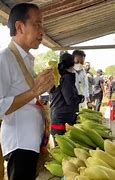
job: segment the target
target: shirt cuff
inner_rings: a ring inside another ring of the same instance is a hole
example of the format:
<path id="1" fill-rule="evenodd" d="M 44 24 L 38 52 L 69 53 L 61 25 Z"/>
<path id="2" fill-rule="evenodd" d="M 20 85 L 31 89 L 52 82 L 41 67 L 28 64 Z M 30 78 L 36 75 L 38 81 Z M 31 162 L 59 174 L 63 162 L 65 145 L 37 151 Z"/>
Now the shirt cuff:
<path id="1" fill-rule="evenodd" d="M 2 118 L 10 107 L 13 102 L 14 98 L 13 95 L 12 97 L 8 97 L 6 98 L 0 99 L 0 118 Z"/>

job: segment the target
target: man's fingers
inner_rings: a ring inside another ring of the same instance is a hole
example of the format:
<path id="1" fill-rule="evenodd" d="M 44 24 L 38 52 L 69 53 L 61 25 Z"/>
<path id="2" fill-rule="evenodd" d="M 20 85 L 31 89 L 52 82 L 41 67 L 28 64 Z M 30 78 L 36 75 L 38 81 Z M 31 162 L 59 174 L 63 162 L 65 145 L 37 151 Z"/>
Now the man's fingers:
<path id="1" fill-rule="evenodd" d="M 51 73 L 53 73 L 53 69 L 50 68 L 50 69 L 43 70 L 42 72 L 38 74 L 38 77 L 43 75 L 47 75 Z"/>
<path id="2" fill-rule="evenodd" d="M 48 79 L 49 78 L 54 77 L 53 71 L 51 70 L 49 71 L 48 71 L 38 75 L 35 80 L 35 81 L 39 81 L 38 82 L 42 80 L 44 81 Z"/>
<path id="3" fill-rule="evenodd" d="M 42 81 L 44 84 L 44 81 L 47 81 L 51 79 L 52 81 L 54 78 L 53 72 L 52 74 L 51 72 L 43 75 L 41 75 L 36 79 L 36 83 L 38 83 Z"/>
<path id="4" fill-rule="evenodd" d="M 53 72 L 50 68 L 50 70 L 48 69 L 49 70 L 44 70 L 46 71 L 41 73 L 43 74 L 38 75 L 38 76 L 35 82 L 35 86 L 33 88 L 35 93 L 36 90 L 36 94 L 38 91 L 38 95 L 40 92 L 41 94 L 45 92 L 50 90 L 54 85 L 55 82 Z"/>
<path id="5" fill-rule="evenodd" d="M 54 85 L 53 81 L 51 81 L 51 79 L 43 83 L 38 87 L 38 91 L 42 94 L 45 92 L 49 91 Z"/>

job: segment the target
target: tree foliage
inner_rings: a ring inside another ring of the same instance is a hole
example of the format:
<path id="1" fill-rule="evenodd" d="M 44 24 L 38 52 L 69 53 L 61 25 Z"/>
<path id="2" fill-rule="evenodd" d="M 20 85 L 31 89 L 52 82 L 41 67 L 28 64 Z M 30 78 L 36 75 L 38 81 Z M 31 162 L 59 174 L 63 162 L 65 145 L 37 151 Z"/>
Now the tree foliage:
<path id="1" fill-rule="evenodd" d="M 51 61 L 59 61 L 59 55 L 55 52 L 56 51 L 50 50 L 48 52 L 44 54 L 40 54 L 36 56 L 35 61 L 35 72 L 38 73 L 42 71 L 44 71 L 42 70 L 48 67 L 48 62 Z"/>
<path id="2" fill-rule="evenodd" d="M 51 50 L 49 51 L 44 55 L 44 59 L 47 61 L 59 61 L 59 56 L 55 51 Z"/>
<path id="3" fill-rule="evenodd" d="M 94 76 L 95 74 L 96 76 L 96 71 L 94 67 L 91 67 L 91 70 L 90 70 Z"/>
<path id="4" fill-rule="evenodd" d="M 113 75 L 114 77 L 115 73 L 115 65 L 110 65 L 112 66 L 108 66 L 105 70 L 105 74 L 109 75 Z"/>

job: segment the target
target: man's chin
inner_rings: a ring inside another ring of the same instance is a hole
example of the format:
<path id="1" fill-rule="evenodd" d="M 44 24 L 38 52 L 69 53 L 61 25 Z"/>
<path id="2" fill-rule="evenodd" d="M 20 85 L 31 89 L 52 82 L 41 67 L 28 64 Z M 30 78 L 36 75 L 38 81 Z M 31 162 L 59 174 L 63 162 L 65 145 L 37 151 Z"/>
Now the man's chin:
<path id="1" fill-rule="evenodd" d="M 34 49 L 38 49 L 40 44 L 41 43 L 38 44 L 31 48 Z"/>

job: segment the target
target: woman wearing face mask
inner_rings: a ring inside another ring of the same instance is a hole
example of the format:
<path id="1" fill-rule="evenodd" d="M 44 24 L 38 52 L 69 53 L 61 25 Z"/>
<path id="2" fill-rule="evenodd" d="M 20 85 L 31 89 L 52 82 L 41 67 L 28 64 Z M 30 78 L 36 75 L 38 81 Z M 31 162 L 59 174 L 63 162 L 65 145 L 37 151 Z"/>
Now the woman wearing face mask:
<path id="1" fill-rule="evenodd" d="M 86 73 L 83 66 L 85 60 L 85 56 L 86 56 L 84 52 L 85 51 L 78 50 L 74 50 L 72 56 L 73 54 L 74 61 L 75 65 L 74 63 L 74 68 L 76 72 L 76 80 L 75 84 L 77 89 L 78 89 L 78 93 L 83 95 L 85 96 L 85 100 L 84 103 L 80 104 L 80 108 L 86 107 L 87 103 L 91 102 L 90 101 L 89 98 L 89 94 L 88 79 Z"/>
<path id="2" fill-rule="evenodd" d="M 78 95 L 78 91 L 75 85 L 75 70 L 73 69 L 74 65 L 74 60 L 72 55 L 68 53 L 64 53 L 61 57 L 60 59 L 60 63 L 58 64 L 58 68 L 60 76 L 61 76 L 60 81 L 60 85 L 52 91 L 50 95 L 51 103 L 51 126 L 51 133 L 52 135 L 59 134 L 61 134 L 60 135 L 65 133 L 65 123 L 72 125 L 76 123 L 76 112 L 80 103 L 84 100 L 84 96 L 80 95 Z"/>

